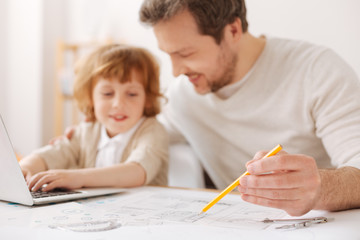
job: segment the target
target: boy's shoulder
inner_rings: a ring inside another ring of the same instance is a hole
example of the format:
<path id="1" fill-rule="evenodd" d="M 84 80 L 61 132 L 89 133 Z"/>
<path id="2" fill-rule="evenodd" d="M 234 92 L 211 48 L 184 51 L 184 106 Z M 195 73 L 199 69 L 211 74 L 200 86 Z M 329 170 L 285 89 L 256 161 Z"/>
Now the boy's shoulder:
<path id="1" fill-rule="evenodd" d="M 83 121 L 85 122 L 80 122 L 76 127 L 75 134 L 79 136 L 83 136 L 96 135 L 100 134 L 101 130 L 101 124 L 98 122 L 97 121 L 93 122 L 87 122 Z"/>
<path id="2" fill-rule="evenodd" d="M 158 121 L 156 117 L 146 117 L 143 123 L 140 125 L 138 130 L 143 129 L 143 130 L 148 129 L 152 130 L 153 131 L 157 130 L 160 131 L 165 130 L 164 126 Z"/>
<path id="3" fill-rule="evenodd" d="M 168 138 L 166 129 L 165 128 L 157 119 L 156 117 L 146 117 L 142 124 L 139 126 L 134 135 L 135 140 L 136 139 L 166 139 Z"/>
<path id="4" fill-rule="evenodd" d="M 163 126 L 156 118 L 157 117 L 146 117 L 145 119 L 135 132 L 130 141 L 128 145 L 130 150 L 132 150 L 139 147 L 140 146 L 148 148 L 152 148 L 159 149 L 157 148 L 163 149 L 168 148 L 169 138 L 168 140 L 168 135 L 166 130 Z"/>

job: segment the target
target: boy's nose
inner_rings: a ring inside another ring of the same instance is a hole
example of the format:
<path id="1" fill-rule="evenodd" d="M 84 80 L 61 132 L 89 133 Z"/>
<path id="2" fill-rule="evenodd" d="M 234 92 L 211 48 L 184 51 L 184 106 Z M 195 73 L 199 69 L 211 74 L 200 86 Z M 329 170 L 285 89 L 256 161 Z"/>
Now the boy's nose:
<path id="1" fill-rule="evenodd" d="M 126 103 L 125 97 L 121 96 L 114 98 L 113 103 L 113 107 L 117 108 L 121 108 L 125 107 Z"/>

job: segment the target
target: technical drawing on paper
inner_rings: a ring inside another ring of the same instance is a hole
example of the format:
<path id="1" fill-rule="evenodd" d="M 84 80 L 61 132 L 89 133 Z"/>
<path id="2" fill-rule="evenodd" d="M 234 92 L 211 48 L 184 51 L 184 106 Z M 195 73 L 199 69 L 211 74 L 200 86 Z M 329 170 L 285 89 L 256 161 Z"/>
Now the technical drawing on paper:
<path id="1" fill-rule="evenodd" d="M 30 222 L 32 227 L 38 228 L 71 223 L 110 221 L 117 221 L 123 226 L 143 226 L 173 224 L 183 224 L 209 226 L 255 230 L 266 229 L 269 225 L 260 221 L 266 218 L 282 218 L 287 214 L 280 210 L 253 205 L 242 201 L 239 195 L 230 194 L 225 197 L 204 214 L 199 215 L 199 213 L 204 206 L 218 194 L 214 192 L 200 191 L 158 187 L 144 187 L 140 188 L 129 189 L 128 192 L 102 197 L 93 198 L 49 206 L 28 209 L 11 213 L 11 218 L 1 217 L 0 224 L 8 224 L 20 225 L 26 222 Z"/>

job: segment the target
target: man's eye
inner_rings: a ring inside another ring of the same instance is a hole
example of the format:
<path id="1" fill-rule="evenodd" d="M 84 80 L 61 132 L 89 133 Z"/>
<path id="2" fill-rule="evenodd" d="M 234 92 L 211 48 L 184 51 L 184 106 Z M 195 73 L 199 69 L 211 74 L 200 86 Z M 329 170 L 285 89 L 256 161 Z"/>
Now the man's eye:
<path id="1" fill-rule="evenodd" d="M 183 53 L 179 54 L 179 56 L 183 58 L 189 57 L 194 53 Z"/>
<path id="2" fill-rule="evenodd" d="M 185 58 L 190 56 L 192 54 L 180 54 L 180 57 Z"/>

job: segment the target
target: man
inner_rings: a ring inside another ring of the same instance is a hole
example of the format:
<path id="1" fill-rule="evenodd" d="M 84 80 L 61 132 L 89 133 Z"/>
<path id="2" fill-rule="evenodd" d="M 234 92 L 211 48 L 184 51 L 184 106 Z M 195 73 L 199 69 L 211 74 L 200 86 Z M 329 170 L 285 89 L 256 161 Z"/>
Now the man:
<path id="1" fill-rule="evenodd" d="M 253 158 L 246 166 L 251 175 L 241 178 L 239 190 L 244 200 L 255 204 L 282 209 L 291 215 L 303 215 L 312 209 L 339 210 L 360 207 L 360 82 L 353 70 L 331 50 L 303 42 L 273 38 L 255 37 L 247 31 L 246 9 L 244 0 L 145 0 L 140 11 L 140 21 L 152 26 L 160 48 L 171 57 L 174 76 L 183 75 L 188 79 L 180 78 L 170 88 L 168 94 L 169 102 L 164 110 L 163 121 L 169 132 L 172 141 L 187 141 L 194 151 L 217 188 L 223 189 L 246 170 L 245 165 L 246 161 Z M 286 149 L 275 156 L 260 161 L 267 151 L 258 152 L 252 157 L 258 149 L 269 149 L 279 143 Z"/>

